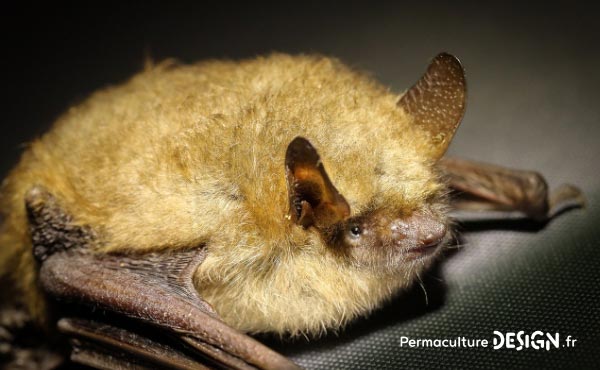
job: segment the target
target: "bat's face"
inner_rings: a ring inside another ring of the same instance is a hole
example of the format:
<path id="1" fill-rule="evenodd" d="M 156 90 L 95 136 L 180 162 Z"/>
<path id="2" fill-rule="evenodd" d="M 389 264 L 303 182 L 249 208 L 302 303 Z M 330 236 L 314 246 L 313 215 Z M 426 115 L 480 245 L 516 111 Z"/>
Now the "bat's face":
<path id="1" fill-rule="evenodd" d="M 332 247 L 340 250 L 354 263 L 360 266 L 367 266 L 377 270 L 406 270 L 411 269 L 414 273 L 418 272 L 418 267 L 423 266 L 437 254 L 447 235 L 446 217 L 443 213 L 434 211 L 430 206 L 406 215 L 400 211 L 376 210 L 351 218 L 339 224 L 328 233 L 327 237 Z"/>
<path id="2" fill-rule="evenodd" d="M 308 233 L 312 227 L 317 230 L 325 247 L 339 255 L 341 260 L 358 268 L 395 273 L 402 272 L 404 276 L 411 276 L 436 255 L 448 235 L 447 218 L 445 212 L 444 190 L 427 161 L 419 161 L 411 157 L 399 158 L 391 163 L 382 165 L 378 174 L 368 179 L 347 179 L 350 181 L 367 183 L 371 186 L 363 186 L 361 190 L 368 194 L 352 195 L 351 199 L 361 198 L 364 204 L 356 212 L 332 183 L 314 147 L 304 138 L 296 138 L 288 147 L 286 162 L 290 208 L 289 219 L 303 227 Z M 407 175 L 407 170 L 397 169 L 392 166 L 404 168 L 412 167 L 413 175 Z M 390 188 L 383 185 L 391 180 L 394 185 Z M 384 177 L 383 172 L 389 173 Z"/>
<path id="3" fill-rule="evenodd" d="M 343 326 L 348 321 L 375 308 L 395 293 L 411 284 L 439 253 L 449 234 L 444 198 L 445 188 L 436 171 L 435 162 L 443 155 L 461 118 L 464 107 L 464 77 L 458 61 L 447 55 L 441 55 L 433 63 L 425 77 L 402 97 L 397 106 L 388 106 L 394 112 L 385 115 L 397 118 L 396 123 L 406 131 L 388 134 L 385 127 L 376 127 L 363 134 L 359 125 L 348 124 L 346 130 L 329 134 L 348 141 L 340 145 L 325 145 L 323 140 L 313 145 L 309 138 L 297 137 L 289 142 L 284 158 L 287 201 L 275 192 L 258 204 L 272 203 L 284 204 L 288 214 L 284 219 L 278 209 L 270 212 L 270 223 L 259 230 L 263 234 L 274 235 L 281 229 L 281 236 L 269 238 L 270 244 L 260 249 L 244 247 L 213 249 L 199 270 L 197 286 L 226 322 L 242 330 L 251 332 L 270 331 L 281 333 L 318 333 Z M 345 137 L 351 131 L 359 134 Z"/>

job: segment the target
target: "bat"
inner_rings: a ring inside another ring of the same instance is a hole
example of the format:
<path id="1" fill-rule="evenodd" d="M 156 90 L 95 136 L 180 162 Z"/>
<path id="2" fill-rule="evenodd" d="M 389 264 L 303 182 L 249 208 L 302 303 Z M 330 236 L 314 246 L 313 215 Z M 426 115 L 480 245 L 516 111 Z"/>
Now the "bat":
<path id="1" fill-rule="evenodd" d="M 456 57 L 443 52 L 434 58 L 420 80 L 403 94 L 394 94 L 366 75 L 328 57 L 278 54 L 242 61 L 211 61 L 182 66 L 170 61 L 152 65 L 123 84 L 98 91 L 81 104 L 70 108 L 43 137 L 33 141 L 2 185 L 0 203 L 3 219 L 0 231 L 0 275 L 5 287 L 0 322 L 0 340 L 14 353 L 21 351 L 15 335 L 27 321 L 50 334 L 56 321 L 60 338 L 70 338 L 71 361 L 97 368 L 201 368 L 271 369 L 298 368 L 294 363 L 247 335 L 266 332 L 286 336 L 317 336 L 337 329 L 369 312 L 410 285 L 452 239 L 453 215 L 491 214 L 502 217 L 516 216 L 544 222 L 565 210 L 585 204 L 581 191 L 569 184 L 550 192 L 541 174 L 443 156 L 465 112 L 467 91 L 464 70 Z M 60 363 L 46 344 L 34 367 Z"/>

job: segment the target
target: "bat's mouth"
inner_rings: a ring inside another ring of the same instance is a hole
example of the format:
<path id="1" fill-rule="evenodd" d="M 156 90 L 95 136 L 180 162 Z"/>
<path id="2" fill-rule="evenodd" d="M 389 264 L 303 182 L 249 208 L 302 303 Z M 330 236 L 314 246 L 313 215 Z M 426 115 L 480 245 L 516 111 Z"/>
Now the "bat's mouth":
<path id="1" fill-rule="evenodd" d="M 419 241 L 416 246 L 410 248 L 405 251 L 406 255 L 409 260 L 413 260 L 421 258 L 433 256 L 439 251 L 441 246 L 446 239 L 447 232 L 447 228 L 445 226 L 440 229 L 436 230 L 434 233 L 430 233 Z"/>
<path id="2" fill-rule="evenodd" d="M 441 244 L 441 239 L 439 242 L 423 245 L 417 246 L 410 249 L 406 252 L 409 259 L 415 259 L 427 256 L 430 256 L 435 254 L 439 248 Z"/>

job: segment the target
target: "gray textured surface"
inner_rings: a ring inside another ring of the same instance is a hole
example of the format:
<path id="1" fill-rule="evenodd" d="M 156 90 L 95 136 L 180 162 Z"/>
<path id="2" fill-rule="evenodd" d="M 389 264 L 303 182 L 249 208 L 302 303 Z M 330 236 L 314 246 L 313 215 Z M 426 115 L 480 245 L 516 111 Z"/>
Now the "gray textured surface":
<path id="1" fill-rule="evenodd" d="M 600 181 L 598 159 L 600 155 L 600 111 L 598 107 L 600 78 L 599 28 L 593 6 L 575 2 L 513 4 L 505 1 L 497 4 L 423 3 L 321 5 L 313 2 L 305 7 L 208 9 L 202 5 L 164 9 L 164 5 L 110 10 L 81 10 L 77 13 L 54 9 L 32 13 L 29 8 L 20 13 L 20 40 L 8 43 L 11 65 L 4 110 L 1 171 L 5 172 L 20 150 L 18 144 L 38 133 L 71 102 L 104 85 L 120 81 L 140 68 L 142 57 L 148 49 L 156 59 L 174 56 L 186 62 L 209 57 L 246 57 L 271 51 L 318 52 L 335 56 L 371 74 L 398 92 L 408 87 L 422 74 L 430 58 L 444 50 L 459 55 L 467 71 L 469 94 L 466 116 L 450 149 L 451 154 L 513 167 L 540 170 L 554 187 L 565 181 L 581 186 L 588 198 L 589 208 L 564 214 L 540 230 L 513 230 L 507 225 L 490 225 L 500 229 L 477 229 L 465 234 L 465 247 L 452 253 L 424 278 L 430 304 L 426 306 L 422 290 L 417 286 L 369 317 L 354 324 L 338 336 L 332 335 L 313 343 L 267 341 L 308 369 L 353 369 L 417 367 L 483 368 L 496 367 L 593 367 L 599 363 L 599 313 Z M 491 339 L 493 330 L 558 331 L 562 336 L 571 335 L 578 339 L 576 347 L 550 351 L 460 350 L 399 348 L 401 335 L 417 338 L 443 338 L 460 336 Z M 2 33 L 14 36 L 14 28 Z M 43 31 L 31 31 L 39 24 Z M 10 11 L 2 15 L 14 18 Z"/>

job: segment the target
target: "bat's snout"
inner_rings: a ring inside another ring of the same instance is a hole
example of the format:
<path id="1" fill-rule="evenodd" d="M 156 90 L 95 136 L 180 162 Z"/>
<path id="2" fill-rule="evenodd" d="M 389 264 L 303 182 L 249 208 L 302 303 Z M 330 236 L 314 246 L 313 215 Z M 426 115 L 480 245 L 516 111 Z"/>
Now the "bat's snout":
<path id="1" fill-rule="evenodd" d="M 391 234 L 395 244 L 408 253 L 421 255 L 433 253 L 443 241 L 447 233 L 447 227 L 445 222 L 429 211 L 417 211 L 408 217 L 396 220 L 391 224 Z"/>

